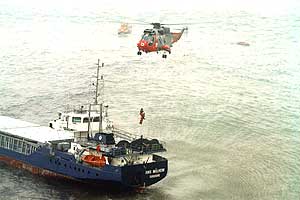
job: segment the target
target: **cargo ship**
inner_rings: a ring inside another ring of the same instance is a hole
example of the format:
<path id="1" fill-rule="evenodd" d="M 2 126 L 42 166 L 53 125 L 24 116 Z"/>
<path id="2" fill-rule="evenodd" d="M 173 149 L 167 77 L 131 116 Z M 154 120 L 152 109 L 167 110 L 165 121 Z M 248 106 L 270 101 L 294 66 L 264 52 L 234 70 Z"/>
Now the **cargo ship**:
<path id="1" fill-rule="evenodd" d="M 140 189 L 154 184 L 166 177 L 168 170 L 168 160 L 159 154 L 166 151 L 164 143 L 158 140 L 135 135 L 115 128 L 109 119 L 103 102 L 97 103 L 98 95 L 96 91 L 95 103 L 88 105 L 89 109 L 85 110 L 82 106 L 77 110 L 71 112 L 59 113 L 59 118 L 50 122 L 48 127 L 42 126 L 6 116 L 0 116 L 0 160 L 10 165 L 27 170 L 35 174 L 50 177 L 63 178 L 90 184 L 111 187 L 118 189 Z M 99 62 L 98 60 L 97 81 L 97 87 L 99 79 Z M 92 109 L 93 106 L 100 109 Z"/>

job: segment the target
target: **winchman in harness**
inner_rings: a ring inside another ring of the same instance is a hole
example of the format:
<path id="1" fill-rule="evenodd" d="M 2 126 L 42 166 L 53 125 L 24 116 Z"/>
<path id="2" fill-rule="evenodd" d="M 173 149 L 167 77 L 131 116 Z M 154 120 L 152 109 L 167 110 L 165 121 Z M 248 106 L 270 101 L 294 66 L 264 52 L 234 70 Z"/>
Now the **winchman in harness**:
<path id="1" fill-rule="evenodd" d="M 145 119 L 145 111 L 144 113 L 143 108 L 141 108 L 140 111 L 140 120 L 139 124 L 142 124 L 144 119 Z"/>

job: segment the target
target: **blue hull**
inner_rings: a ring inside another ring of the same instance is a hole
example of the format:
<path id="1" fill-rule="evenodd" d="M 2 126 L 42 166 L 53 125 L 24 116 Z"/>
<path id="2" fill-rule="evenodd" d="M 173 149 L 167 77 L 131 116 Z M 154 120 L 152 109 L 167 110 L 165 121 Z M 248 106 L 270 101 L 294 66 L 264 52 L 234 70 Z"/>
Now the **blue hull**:
<path id="1" fill-rule="evenodd" d="M 44 147 L 39 149 L 30 155 L 26 155 L 7 149 L 0 147 L 0 160 L 10 165 L 30 171 L 35 174 L 46 176 L 68 179 L 92 184 L 109 185 L 117 187 L 139 188 L 151 185 L 161 180 L 167 175 L 168 167 L 168 162 L 165 158 L 155 155 L 153 155 L 156 161 L 151 163 L 141 164 L 137 165 L 119 166 L 106 165 L 100 168 L 91 167 L 75 161 L 74 156 L 67 153 L 58 151 L 52 152 L 48 149 Z"/>

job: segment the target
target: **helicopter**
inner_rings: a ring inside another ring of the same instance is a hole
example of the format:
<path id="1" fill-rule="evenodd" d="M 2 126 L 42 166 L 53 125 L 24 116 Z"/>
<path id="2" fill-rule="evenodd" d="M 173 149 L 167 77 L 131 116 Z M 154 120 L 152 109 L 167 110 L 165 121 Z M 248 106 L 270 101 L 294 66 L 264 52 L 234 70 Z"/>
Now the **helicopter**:
<path id="1" fill-rule="evenodd" d="M 153 27 L 152 29 L 145 29 L 143 34 L 142 37 L 137 44 L 138 50 L 137 55 L 142 55 L 142 52 L 148 53 L 151 52 L 155 52 L 164 51 L 162 58 L 167 58 L 167 56 L 166 52 L 170 53 L 171 55 L 171 50 L 172 44 L 178 41 L 181 37 L 185 30 L 189 30 L 188 29 L 187 27 L 182 28 L 180 32 L 171 32 L 169 27 L 165 27 L 164 25 L 179 25 L 177 24 L 169 24 L 153 23 L 149 23 L 154 26 Z"/>

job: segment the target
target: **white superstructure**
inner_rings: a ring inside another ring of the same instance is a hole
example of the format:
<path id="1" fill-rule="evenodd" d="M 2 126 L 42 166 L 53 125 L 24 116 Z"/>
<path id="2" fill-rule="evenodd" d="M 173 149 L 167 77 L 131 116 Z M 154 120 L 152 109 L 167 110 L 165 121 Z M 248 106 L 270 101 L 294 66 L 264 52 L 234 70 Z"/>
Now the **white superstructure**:
<path id="1" fill-rule="evenodd" d="M 74 134 L 70 132 L 67 131 L 51 129 L 50 127 L 42 126 L 17 119 L 12 118 L 5 116 L 0 116 L 0 131 L 14 136 L 19 136 L 20 138 L 24 138 L 42 143 L 44 143 L 50 141 L 65 140 L 74 138 Z"/>
<path id="2" fill-rule="evenodd" d="M 85 131 L 92 132 L 99 132 L 99 129 L 106 132 L 112 132 L 113 130 L 113 121 L 109 120 L 107 112 L 108 106 L 104 106 L 104 107 L 103 111 L 101 115 L 99 109 L 93 110 L 90 111 L 81 107 L 81 109 L 77 110 L 61 112 L 58 113 L 58 119 L 49 122 L 49 127 L 50 127 L 57 130 L 65 130 L 74 131 L 87 132 Z"/>
<path id="3" fill-rule="evenodd" d="M 113 122 L 108 117 L 108 105 L 103 105 L 103 95 L 101 101 L 97 101 L 100 95 L 99 89 L 102 90 L 104 89 L 104 82 L 103 75 L 99 76 L 99 71 L 101 66 L 104 67 L 104 63 L 100 66 L 100 60 L 98 59 L 97 67 L 97 72 L 96 83 L 94 84 L 95 88 L 95 101 L 93 104 L 91 103 L 86 106 L 81 105 L 79 108 L 71 110 L 67 110 L 63 112 L 58 112 L 58 119 L 49 122 L 49 127 L 58 130 L 65 130 L 77 132 L 84 132 L 92 135 L 97 132 L 102 132 L 113 133 Z"/>

